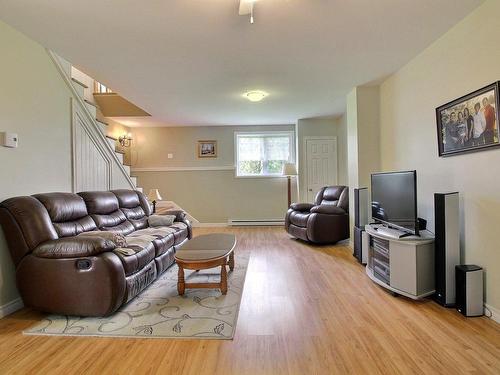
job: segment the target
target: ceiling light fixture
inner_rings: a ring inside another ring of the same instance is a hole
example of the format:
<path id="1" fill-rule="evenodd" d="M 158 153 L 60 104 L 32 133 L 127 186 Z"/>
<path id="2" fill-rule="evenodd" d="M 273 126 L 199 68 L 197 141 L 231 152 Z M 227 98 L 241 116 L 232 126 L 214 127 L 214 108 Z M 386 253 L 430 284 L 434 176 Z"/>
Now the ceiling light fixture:
<path id="1" fill-rule="evenodd" d="M 252 24 L 254 23 L 254 19 L 253 14 L 254 4 L 259 0 L 240 0 L 239 11 L 239 15 L 250 15 L 250 23 Z"/>
<path id="2" fill-rule="evenodd" d="M 253 102 L 258 102 L 262 100 L 269 95 L 269 94 L 263 91 L 257 90 L 251 90 L 253 91 L 246 92 L 244 95 L 247 99 Z"/>

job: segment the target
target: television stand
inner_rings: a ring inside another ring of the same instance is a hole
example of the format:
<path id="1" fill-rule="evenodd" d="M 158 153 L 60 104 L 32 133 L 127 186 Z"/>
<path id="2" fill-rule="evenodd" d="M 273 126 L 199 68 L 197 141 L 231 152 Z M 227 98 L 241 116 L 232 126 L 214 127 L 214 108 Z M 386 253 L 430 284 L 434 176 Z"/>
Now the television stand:
<path id="1" fill-rule="evenodd" d="M 368 259 L 366 269 L 366 273 L 371 280 L 395 294 L 405 296 L 416 300 L 435 294 L 434 255 L 434 237 L 429 231 L 420 231 L 420 236 L 408 235 L 404 237 L 396 238 L 386 234 L 385 229 L 390 229 L 380 224 L 370 224 L 365 226 L 365 234 L 368 245 Z"/>

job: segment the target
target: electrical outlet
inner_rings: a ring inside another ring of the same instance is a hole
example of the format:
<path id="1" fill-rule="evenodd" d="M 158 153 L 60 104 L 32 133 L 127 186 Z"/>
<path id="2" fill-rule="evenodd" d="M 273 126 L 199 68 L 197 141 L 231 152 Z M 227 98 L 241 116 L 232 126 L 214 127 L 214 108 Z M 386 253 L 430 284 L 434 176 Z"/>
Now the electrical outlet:
<path id="1" fill-rule="evenodd" d="M 17 148 L 18 146 L 18 135 L 14 133 L 5 132 L 1 132 L 3 133 L 0 133 L 0 145 L 6 147 L 13 148 Z"/>

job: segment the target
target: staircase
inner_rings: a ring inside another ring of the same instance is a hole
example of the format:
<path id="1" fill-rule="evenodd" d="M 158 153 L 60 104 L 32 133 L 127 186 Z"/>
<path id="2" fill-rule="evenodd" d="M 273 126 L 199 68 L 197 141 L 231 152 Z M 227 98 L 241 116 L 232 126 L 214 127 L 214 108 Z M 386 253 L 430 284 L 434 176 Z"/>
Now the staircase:
<path id="1" fill-rule="evenodd" d="M 106 176 L 107 183 L 102 187 L 106 189 L 127 188 L 135 189 L 142 192 L 144 190 L 137 186 L 137 178 L 131 175 L 130 165 L 125 164 L 124 157 L 124 152 L 118 148 L 119 143 L 117 139 L 108 135 L 108 124 L 97 104 L 87 99 L 85 95 L 86 90 L 94 90 L 88 84 L 81 82 L 78 78 L 73 76 L 74 70 L 70 63 L 54 53 L 50 51 L 48 51 L 57 68 L 73 93 L 73 105 L 78 107 L 84 118 L 85 126 L 89 136 L 94 143 L 95 150 L 102 158 L 103 166 L 102 168 Z M 74 182 L 74 190 L 81 190 L 82 183 Z M 74 156 L 78 160 L 78 155 Z M 74 164 L 78 163 L 75 159 Z M 93 81 L 89 76 L 88 78 Z"/>

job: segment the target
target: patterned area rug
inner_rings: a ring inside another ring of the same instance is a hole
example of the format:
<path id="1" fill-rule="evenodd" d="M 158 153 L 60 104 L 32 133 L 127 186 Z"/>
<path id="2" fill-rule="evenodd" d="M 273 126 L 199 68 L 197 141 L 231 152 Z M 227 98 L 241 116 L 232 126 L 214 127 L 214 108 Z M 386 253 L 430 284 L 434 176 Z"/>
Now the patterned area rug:
<path id="1" fill-rule="evenodd" d="M 247 268 L 249 260 L 249 254 L 235 254 L 235 270 L 228 273 L 228 292 L 224 297 L 219 290 L 211 289 L 186 289 L 185 295 L 181 297 L 177 292 L 177 264 L 173 266 L 143 292 L 113 315 L 105 318 L 94 318 L 50 315 L 41 322 L 23 333 L 30 335 L 80 336 L 117 337 L 166 338 L 195 338 L 218 339 L 232 339 L 234 336 Z M 186 270 L 186 282 L 218 282 L 220 277 L 220 267 L 208 270 L 204 270 L 197 272 Z"/>

